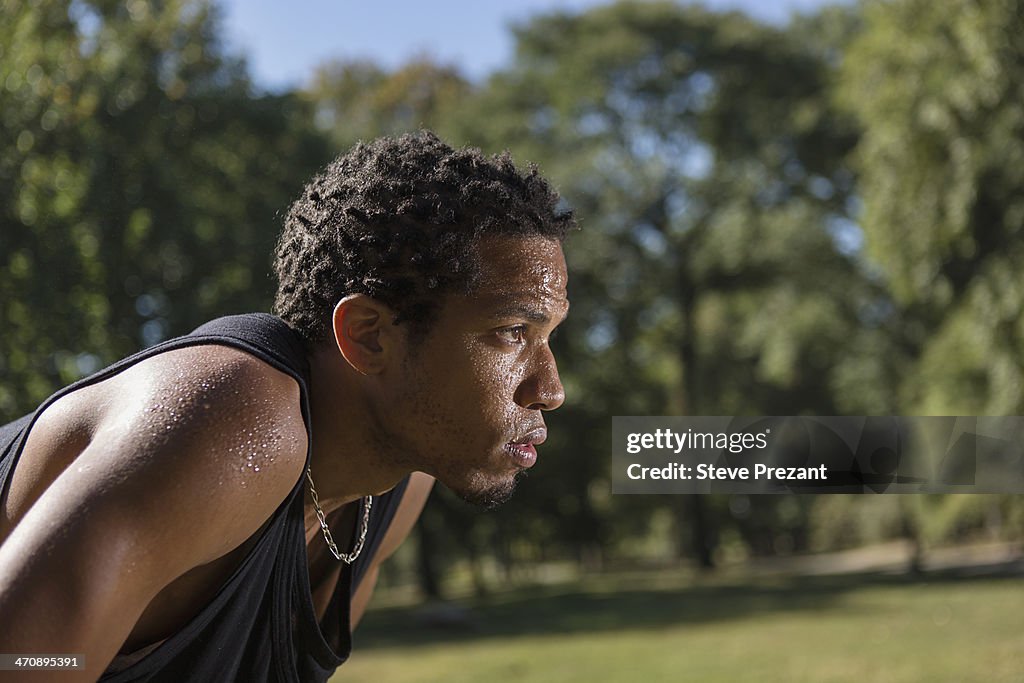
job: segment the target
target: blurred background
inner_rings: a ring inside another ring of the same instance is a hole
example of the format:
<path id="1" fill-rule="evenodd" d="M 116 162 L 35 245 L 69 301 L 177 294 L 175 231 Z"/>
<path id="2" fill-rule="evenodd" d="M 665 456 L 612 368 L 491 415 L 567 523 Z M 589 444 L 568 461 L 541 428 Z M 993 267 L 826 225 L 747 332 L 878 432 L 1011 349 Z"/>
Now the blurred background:
<path id="1" fill-rule="evenodd" d="M 569 400 L 550 420 L 551 436 L 532 475 L 500 511 L 478 512 L 438 488 L 413 536 L 387 568 L 352 658 L 334 680 L 446 681 L 1024 681 L 1023 561 L 1024 495 L 611 496 L 611 415 L 1010 415 L 1024 409 L 1024 0 L 893 0 L 889 2 L 575 2 L 275 3 L 120 0 L 0 0 L 0 424 L 26 413 L 55 389 L 138 349 L 185 332 L 217 315 L 269 309 L 273 290 L 269 259 L 284 210 L 314 170 L 358 140 L 429 127 L 455 145 L 469 144 L 539 165 L 581 217 L 582 229 L 567 241 L 572 314 L 554 343 Z"/>

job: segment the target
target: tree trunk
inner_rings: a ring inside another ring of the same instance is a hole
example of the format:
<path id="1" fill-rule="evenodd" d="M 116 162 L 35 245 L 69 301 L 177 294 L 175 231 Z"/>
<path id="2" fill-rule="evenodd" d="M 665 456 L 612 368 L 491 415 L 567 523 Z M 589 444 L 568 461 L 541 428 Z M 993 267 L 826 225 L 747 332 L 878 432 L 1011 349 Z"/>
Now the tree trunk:
<path id="1" fill-rule="evenodd" d="M 700 414 L 695 321 L 696 298 L 695 287 L 689 280 L 685 273 L 681 273 L 678 284 L 682 317 L 682 338 L 680 344 L 680 358 L 683 378 L 682 383 L 683 413 L 691 416 Z M 682 496 L 675 507 L 680 531 L 688 522 L 690 531 L 691 551 L 701 569 L 709 570 L 714 568 L 714 552 L 716 543 L 712 520 L 704 496 L 695 494 Z"/>

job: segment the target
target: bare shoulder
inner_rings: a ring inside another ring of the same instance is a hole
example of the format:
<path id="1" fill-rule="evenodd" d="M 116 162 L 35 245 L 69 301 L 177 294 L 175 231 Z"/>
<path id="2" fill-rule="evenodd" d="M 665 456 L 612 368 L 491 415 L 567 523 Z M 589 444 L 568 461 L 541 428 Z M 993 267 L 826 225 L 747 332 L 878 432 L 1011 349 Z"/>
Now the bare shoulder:
<path id="1" fill-rule="evenodd" d="M 37 498 L 31 500 L 0 547 L 0 638 L 26 651 L 49 651 L 59 646 L 91 655 L 99 668 L 87 673 L 94 679 L 131 632 L 147 605 L 162 588 L 195 567 L 205 565 L 239 547 L 270 518 L 301 477 L 308 442 L 295 380 L 246 353 L 225 347 L 201 346 L 168 351 L 140 362 L 116 376 L 76 393 L 49 418 L 44 414 L 30 433 L 24 456 L 39 456 L 38 463 L 50 463 L 46 456 L 71 435 L 77 440 L 69 460 L 56 474 L 47 474 Z M 19 624 L 8 630 L 2 624 Z"/>
<path id="2" fill-rule="evenodd" d="M 106 389 L 108 398 L 91 443 L 102 448 L 87 448 L 79 458 L 80 466 L 93 467 L 115 481 L 124 477 L 122 492 L 143 508 L 159 510 L 159 518 L 180 520 L 173 525 L 195 540 L 196 525 L 212 528 L 223 542 L 206 542 L 206 557 L 194 558 L 200 562 L 217 557 L 243 541 L 269 517 L 299 479 L 306 459 L 307 435 L 301 411 L 298 385 L 293 378 L 243 351 L 223 346 L 203 345 L 166 352 L 140 363 L 114 378 Z"/>
<path id="3" fill-rule="evenodd" d="M 152 547 L 175 547 L 173 556 L 153 557 L 160 570 L 181 573 L 224 555 L 253 534 L 283 501 L 301 475 L 306 456 L 307 440 L 297 384 L 291 377 L 243 351 L 224 346 L 202 345 L 168 351 L 144 360 L 109 379 L 73 393 L 48 408 L 30 434 L 23 457 L 48 464 L 36 470 L 52 472 L 32 486 L 32 497 L 23 499 L 22 510 L 40 507 L 54 514 L 73 504 L 107 533 L 137 538 L 139 551 Z M 68 443 L 74 443 L 60 468 L 48 463 Z"/>
<path id="4" fill-rule="evenodd" d="M 94 480 L 106 495 L 123 495 L 146 484 L 146 495 L 154 495 L 164 486 L 172 486 L 182 498 L 218 493 L 228 502 L 239 495 L 263 494 L 283 498 L 299 475 L 306 454 L 306 434 L 301 412 L 298 386 L 293 378 L 248 354 L 227 346 L 205 345 L 167 351 L 142 361 L 108 379 L 69 393 L 45 409 L 36 421 L 14 473 L 4 510 L 6 519 L 17 522 L 60 477 L 84 485 Z"/>

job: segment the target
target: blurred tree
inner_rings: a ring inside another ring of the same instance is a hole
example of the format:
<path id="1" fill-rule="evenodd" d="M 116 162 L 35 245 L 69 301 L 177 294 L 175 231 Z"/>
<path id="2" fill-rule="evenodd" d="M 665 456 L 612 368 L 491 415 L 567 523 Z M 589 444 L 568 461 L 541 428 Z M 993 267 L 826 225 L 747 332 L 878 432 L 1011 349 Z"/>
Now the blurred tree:
<path id="1" fill-rule="evenodd" d="M 447 138 L 452 137 L 448 124 L 456 107 L 471 90 L 471 86 L 454 67 L 437 64 L 427 57 L 421 57 L 389 73 L 370 61 L 330 61 L 316 68 L 311 86 L 305 90 L 305 97 L 312 101 L 318 127 L 329 135 L 336 149 L 340 151 L 347 149 L 359 140 L 429 128 Z"/>
<path id="2" fill-rule="evenodd" d="M 854 123 L 831 105 L 830 89 L 840 47 L 825 40 L 844 41 L 857 30 L 856 14 L 835 9 L 783 31 L 761 25 L 738 13 L 720 14 L 670 3 L 621 3 L 574 14 L 540 16 L 517 28 L 517 52 L 513 67 L 492 77 L 483 93 L 459 110 L 466 137 L 485 147 L 511 146 L 517 157 L 538 161 L 583 216 L 586 235 L 568 248 L 573 277 L 565 372 L 570 400 L 554 419 L 590 426 L 552 460 L 561 460 L 563 496 L 578 496 L 575 509 L 588 511 L 590 489 L 572 493 L 563 489 L 571 480 L 608 481 L 607 448 L 610 438 L 607 416 L 619 414 L 833 414 L 861 407 L 863 400 L 839 397 L 839 389 L 878 380 L 873 397 L 885 402 L 885 357 L 873 354 L 886 346 L 886 336 L 871 315 L 888 300 L 884 289 L 871 279 L 859 251 L 860 232 L 852 221 L 854 176 L 844 159 L 858 138 Z M 678 534 L 701 564 L 710 567 L 719 525 L 734 523 L 724 502 L 702 497 L 674 497 Z M 579 525 L 561 537 L 581 537 L 592 524 L 589 512 L 561 520 Z M 663 500 L 617 502 L 626 508 L 659 506 Z"/>
<path id="3" fill-rule="evenodd" d="M 893 331 L 907 366 L 900 373 L 899 410 L 905 414 L 967 415 L 1021 414 L 1024 404 L 1024 194 L 1024 5 L 1020 0 L 957 0 L 940 5 L 916 0 L 866 3 L 866 30 L 850 47 L 843 67 L 842 102 L 857 115 L 865 132 L 857 151 L 867 248 L 877 261 L 894 296 Z M 1019 496 L 915 496 L 902 506 L 906 529 L 918 545 L 958 540 L 976 533 L 1021 535 L 1012 521 L 1024 518 L 1024 503 Z"/>
<path id="4" fill-rule="evenodd" d="M 1018 0 L 956 1 L 940 5 L 916 0 L 866 4 L 867 30 L 851 47 L 844 65 L 843 102 L 858 115 L 865 132 L 856 156 L 862 173 L 863 222 L 868 249 L 881 266 L 898 302 L 902 341 L 913 364 L 903 381 L 900 408 L 911 414 L 1020 414 L 1024 405 L 1024 194 L 1024 30 L 1024 4 Z"/>
<path id="5" fill-rule="evenodd" d="M 277 230 L 275 217 L 313 169 L 326 160 L 326 146 L 313 131 L 308 107 L 295 97 L 254 95 L 243 64 L 221 53 L 217 12 L 202 0 L 103 2 L 52 0 L 30 3 L 7 0 L 0 35 L 0 194 L 0 319 L 5 331 L 0 337 L 0 421 L 33 408 L 48 392 L 110 361 L 224 313 L 267 308 L 273 288 L 268 264 Z"/>
<path id="6" fill-rule="evenodd" d="M 82 350 L 104 346 L 103 324 L 109 319 L 105 300 L 91 291 L 97 279 L 95 261 L 97 245 L 84 230 L 71 231 L 68 226 L 81 210 L 88 172 L 74 157 L 72 141 L 78 137 L 77 124 L 90 118 L 95 104 L 80 94 L 79 82 L 85 74 L 84 58 L 76 47 L 76 26 L 69 15 L 67 2 L 41 2 L 31 8 L 25 3 L 7 1 L 3 6 L 4 22 L 0 26 L 0 235 L 0 372 L 5 380 L 0 384 L 0 423 L 11 419 L 51 391 L 57 383 L 58 361 L 74 362 L 75 357 L 69 350 L 62 358 L 56 353 L 75 336 Z M 79 288 L 61 290 L 61 281 L 78 280 Z"/>

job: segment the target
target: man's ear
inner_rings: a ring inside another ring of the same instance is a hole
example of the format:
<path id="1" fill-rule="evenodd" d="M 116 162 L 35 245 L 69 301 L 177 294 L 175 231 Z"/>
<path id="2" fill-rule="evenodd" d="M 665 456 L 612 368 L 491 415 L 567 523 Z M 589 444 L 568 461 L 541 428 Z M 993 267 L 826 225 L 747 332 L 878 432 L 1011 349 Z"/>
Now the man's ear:
<path id="1" fill-rule="evenodd" d="M 393 313 L 390 308 L 381 302 L 364 294 L 352 294 L 343 298 L 336 306 L 333 313 L 333 330 L 337 346 L 342 355 L 351 367 L 361 374 L 366 375 L 377 374 L 382 371 L 386 363 L 388 353 L 393 351 L 396 331 L 392 323 Z"/>

